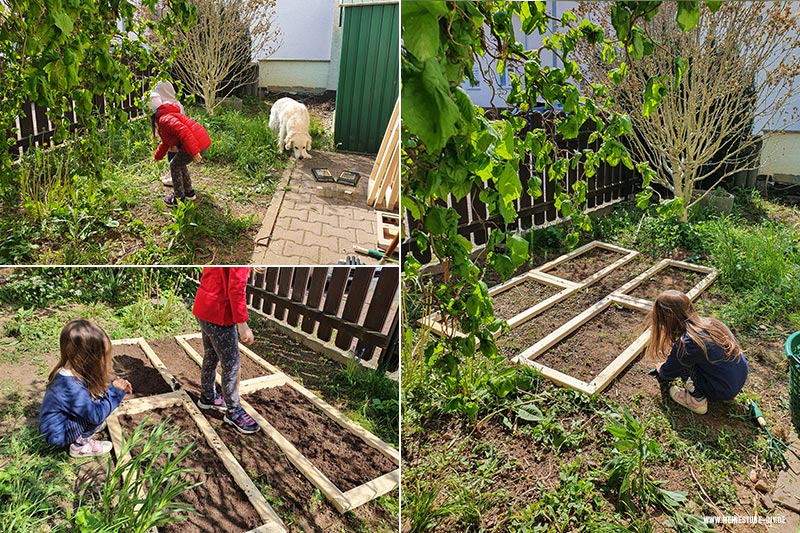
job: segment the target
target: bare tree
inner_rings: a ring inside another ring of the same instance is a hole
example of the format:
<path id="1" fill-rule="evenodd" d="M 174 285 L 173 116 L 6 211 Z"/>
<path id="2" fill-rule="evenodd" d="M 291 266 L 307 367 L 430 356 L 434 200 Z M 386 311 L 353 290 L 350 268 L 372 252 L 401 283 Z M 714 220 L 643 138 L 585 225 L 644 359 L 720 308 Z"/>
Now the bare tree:
<path id="1" fill-rule="evenodd" d="M 626 52 L 607 42 L 603 50 L 584 48 L 580 51 L 588 89 L 590 83 L 604 83 L 619 109 L 630 116 L 634 132 L 630 137 L 635 155 L 650 162 L 657 173 L 653 180 L 681 200 L 679 218 L 686 221 L 689 209 L 723 180 L 737 172 L 754 168 L 760 163 L 756 155 L 761 139 L 753 135 L 754 126 L 769 125 L 768 135 L 785 128 L 787 124 L 777 124 L 773 118 L 785 110 L 788 101 L 797 93 L 800 68 L 796 54 L 800 40 L 800 23 L 789 2 L 723 2 L 717 13 L 703 12 L 698 24 L 690 31 L 681 32 L 674 23 L 676 3 L 667 3 L 642 29 L 656 42 L 654 53 L 640 60 L 629 61 Z M 581 14 L 608 28 L 606 35 L 612 35 L 608 3 L 585 2 L 580 7 Z M 663 98 L 655 110 L 644 104 L 648 80 Z M 609 81 L 623 61 L 629 73 L 616 84 Z M 695 186 L 702 181 L 706 192 L 701 196 L 694 194 Z M 601 55 L 617 55 L 610 65 L 601 60 Z"/>
<path id="2" fill-rule="evenodd" d="M 197 9 L 197 24 L 176 32 L 173 41 L 168 45 L 179 50 L 174 64 L 178 77 L 189 91 L 202 95 L 207 110 L 211 115 L 218 104 L 218 97 L 226 97 L 236 89 L 253 81 L 252 76 L 246 76 L 252 61 L 253 50 L 261 57 L 267 57 L 276 51 L 280 44 L 281 30 L 274 24 L 276 0 L 191 0 Z"/>

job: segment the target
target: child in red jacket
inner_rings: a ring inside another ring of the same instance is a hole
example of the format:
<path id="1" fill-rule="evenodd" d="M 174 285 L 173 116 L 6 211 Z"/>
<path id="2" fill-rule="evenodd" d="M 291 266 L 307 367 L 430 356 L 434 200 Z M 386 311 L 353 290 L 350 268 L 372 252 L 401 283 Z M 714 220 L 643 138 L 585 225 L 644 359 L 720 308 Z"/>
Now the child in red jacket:
<path id="1" fill-rule="evenodd" d="M 174 192 L 165 198 L 165 202 L 171 206 L 177 205 L 177 200 L 192 200 L 196 198 L 191 182 L 187 166 L 192 161 L 199 164 L 202 159 L 202 155 L 211 144 L 211 139 L 203 126 L 181 113 L 180 106 L 170 101 L 159 104 L 151 118 L 151 128 L 154 138 L 157 131 L 161 141 L 154 155 L 156 161 L 162 160 L 171 148 L 176 147 L 178 151 L 174 158 L 170 160 L 170 170 Z M 157 103 L 151 100 L 151 107 Z"/>
<path id="2" fill-rule="evenodd" d="M 225 413 L 224 421 L 243 433 L 253 433 L 259 430 L 259 426 L 241 406 L 238 388 L 240 363 L 239 340 L 248 345 L 253 343 L 255 337 L 247 324 L 248 317 L 245 292 L 249 271 L 248 267 L 204 267 L 193 308 L 193 312 L 201 327 L 204 352 L 201 374 L 201 395 L 197 405 L 202 409 L 212 409 Z M 222 396 L 215 389 L 215 377 L 218 362 L 222 370 Z"/>

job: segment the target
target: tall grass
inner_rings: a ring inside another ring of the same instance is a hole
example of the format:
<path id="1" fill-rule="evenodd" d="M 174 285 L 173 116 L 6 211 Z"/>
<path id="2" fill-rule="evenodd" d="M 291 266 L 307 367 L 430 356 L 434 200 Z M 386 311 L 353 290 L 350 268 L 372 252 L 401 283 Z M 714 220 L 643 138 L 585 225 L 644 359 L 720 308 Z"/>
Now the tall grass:
<path id="1" fill-rule="evenodd" d="M 6 433 L 0 439 L 0 532 L 35 533 L 49 530 L 59 523 L 72 499 L 71 467 L 64 454 L 52 453 L 55 449 L 45 442 L 36 429 L 25 426 L 6 428 Z"/>
<path id="2" fill-rule="evenodd" d="M 800 234 L 784 224 L 768 222 L 753 226 L 729 217 L 712 219 L 698 225 L 698 231 L 707 243 L 713 265 L 720 271 L 719 283 L 729 291 L 731 302 L 722 311 L 741 325 L 754 326 L 758 321 L 782 319 L 800 310 Z"/>

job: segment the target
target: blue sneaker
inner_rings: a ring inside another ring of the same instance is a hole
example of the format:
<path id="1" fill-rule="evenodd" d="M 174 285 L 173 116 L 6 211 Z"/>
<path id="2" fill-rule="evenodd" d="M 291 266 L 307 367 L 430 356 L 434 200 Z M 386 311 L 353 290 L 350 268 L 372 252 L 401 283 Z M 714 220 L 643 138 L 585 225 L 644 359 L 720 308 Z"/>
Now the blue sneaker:
<path id="1" fill-rule="evenodd" d="M 227 406 L 223 397 L 218 393 L 217 393 L 214 399 L 207 398 L 202 396 L 199 399 L 197 403 L 198 407 L 205 410 L 215 410 L 221 412 L 227 412 Z"/>
<path id="2" fill-rule="evenodd" d="M 242 407 L 224 416 L 224 422 L 232 425 L 240 432 L 246 434 L 255 433 L 261 428 L 255 421 Z"/>

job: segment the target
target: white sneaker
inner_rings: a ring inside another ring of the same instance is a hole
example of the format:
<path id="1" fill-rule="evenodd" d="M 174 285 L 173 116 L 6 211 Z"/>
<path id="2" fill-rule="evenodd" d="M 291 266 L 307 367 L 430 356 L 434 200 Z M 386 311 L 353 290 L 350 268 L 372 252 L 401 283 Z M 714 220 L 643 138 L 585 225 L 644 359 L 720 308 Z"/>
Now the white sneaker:
<path id="1" fill-rule="evenodd" d="M 163 185 L 167 187 L 173 187 L 173 183 L 172 178 L 170 173 L 168 173 L 160 177 L 160 179 L 162 184 Z"/>
<path id="2" fill-rule="evenodd" d="M 692 396 L 685 388 L 674 386 L 670 387 L 670 396 L 675 402 L 697 414 L 706 414 L 708 406 L 707 401 L 705 398 L 699 401 Z"/>
<path id="3" fill-rule="evenodd" d="M 112 443 L 109 441 L 101 441 L 90 439 L 86 443 L 82 444 L 74 443 L 70 446 L 69 455 L 74 458 L 78 458 L 102 456 L 108 454 L 113 447 Z"/>

